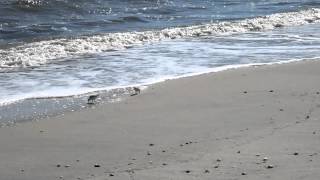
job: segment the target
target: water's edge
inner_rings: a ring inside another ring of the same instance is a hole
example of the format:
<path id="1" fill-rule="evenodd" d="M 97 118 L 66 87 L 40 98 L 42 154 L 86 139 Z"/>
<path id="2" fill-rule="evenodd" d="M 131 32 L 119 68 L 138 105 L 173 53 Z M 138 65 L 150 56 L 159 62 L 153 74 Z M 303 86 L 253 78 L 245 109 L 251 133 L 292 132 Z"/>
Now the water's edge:
<path id="1" fill-rule="evenodd" d="M 172 80 L 191 77 L 220 72 L 228 70 L 235 70 L 241 68 L 251 68 L 261 66 L 278 65 L 291 63 L 305 61 L 310 61 L 319 60 L 320 58 L 314 58 L 310 59 L 297 59 L 286 61 L 275 62 L 269 63 L 258 63 L 235 65 L 230 65 L 219 67 L 213 68 L 206 71 L 195 73 L 188 74 L 180 76 L 171 77 L 167 77 L 150 83 L 144 84 L 137 84 L 128 86 L 118 87 L 111 87 L 104 89 L 98 89 L 95 91 L 77 95 L 61 97 L 33 98 L 26 99 L 7 104 L 0 106 L 0 127 L 14 126 L 18 123 L 26 122 L 31 121 L 36 121 L 47 118 L 62 115 L 69 112 L 80 111 L 87 108 L 94 108 L 101 105 L 108 103 L 113 103 L 117 102 L 122 101 L 130 97 L 134 92 L 133 87 L 139 87 L 142 91 L 155 84 L 163 82 L 168 80 Z M 88 104 L 88 97 L 94 94 L 98 94 L 99 98 L 95 102 L 94 104 Z"/>

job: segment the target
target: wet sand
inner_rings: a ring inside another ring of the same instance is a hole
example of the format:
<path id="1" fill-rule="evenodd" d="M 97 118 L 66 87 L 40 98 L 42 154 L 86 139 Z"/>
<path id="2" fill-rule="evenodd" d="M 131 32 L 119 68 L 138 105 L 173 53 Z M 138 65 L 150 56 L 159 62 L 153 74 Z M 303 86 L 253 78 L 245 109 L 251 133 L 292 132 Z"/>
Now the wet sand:
<path id="1" fill-rule="evenodd" d="M 299 179 L 320 179 L 320 61 L 307 61 L 287 64 L 245 68 L 163 82 L 152 86 L 140 94 L 120 102 L 95 106 L 91 108 L 34 122 L 21 123 L 14 127 L 0 127 L 0 179 L 9 180 L 94 179 L 98 180 L 111 179 L 133 179 L 137 180 L 174 179 L 277 179 L 285 180 Z"/>

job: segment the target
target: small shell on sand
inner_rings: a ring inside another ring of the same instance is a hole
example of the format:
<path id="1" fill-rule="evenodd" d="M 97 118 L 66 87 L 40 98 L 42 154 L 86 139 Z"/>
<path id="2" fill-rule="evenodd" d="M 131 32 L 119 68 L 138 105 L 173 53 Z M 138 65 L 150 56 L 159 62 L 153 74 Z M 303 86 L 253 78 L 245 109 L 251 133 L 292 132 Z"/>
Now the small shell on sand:
<path id="1" fill-rule="evenodd" d="M 263 163 L 264 162 L 268 161 L 268 157 L 264 157 L 263 159 Z"/>

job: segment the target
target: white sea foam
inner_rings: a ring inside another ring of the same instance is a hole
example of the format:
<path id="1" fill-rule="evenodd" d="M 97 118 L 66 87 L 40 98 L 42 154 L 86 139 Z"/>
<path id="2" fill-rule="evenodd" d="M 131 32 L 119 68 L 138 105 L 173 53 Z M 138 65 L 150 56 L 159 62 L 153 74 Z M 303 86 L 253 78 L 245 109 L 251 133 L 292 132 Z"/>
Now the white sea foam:
<path id="1" fill-rule="evenodd" d="M 287 26 L 296 26 L 311 23 L 320 22 L 320 9 L 314 8 L 295 12 L 273 14 L 268 16 L 230 22 L 224 22 L 207 24 L 203 25 L 184 27 L 172 28 L 156 31 L 133 32 L 119 33 L 111 33 L 100 35 L 79 37 L 72 39 L 60 39 L 30 43 L 16 47 L 0 50 L 0 70 L 3 69 L 16 67 L 37 66 L 48 63 L 56 59 L 85 54 L 96 53 L 129 47 L 139 44 L 158 41 L 164 39 L 173 39 L 177 38 L 212 35 L 218 35 L 256 31 L 271 30 L 275 28 Z"/>
<path id="2" fill-rule="evenodd" d="M 27 8 L 41 6 L 43 3 L 43 1 L 39 0 L 19 0 L 15 3 L 18 5 L 23 6 Z"/>

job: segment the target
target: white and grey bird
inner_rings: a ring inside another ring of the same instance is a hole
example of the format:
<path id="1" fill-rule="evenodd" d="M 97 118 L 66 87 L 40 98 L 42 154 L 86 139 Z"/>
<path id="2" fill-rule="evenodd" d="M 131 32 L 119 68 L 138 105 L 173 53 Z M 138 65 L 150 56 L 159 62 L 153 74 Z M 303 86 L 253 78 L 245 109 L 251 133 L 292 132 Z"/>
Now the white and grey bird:
<path id="1" fill-rule="evenodd" d="M 133 87 L 133 88 L 135 92 L 135 93 L 140 94 L 141 91 L 140 88 L 137 87 Z"/>
<path id="2" fill-rule="evenodd" d="M 96 95 L 91 95 L 88 97 L 88 101 L 87 104 L 94 104 L 95 102 L 95 101 L 99 95 L 100 94 L 94 94 Z"/>
<path id="3" fill-rule="evenodd" d="M 133 94 L 130 95 L 133 96 L 140 94 L 141 91 L 140 88 L 136 87 L 133 87 L 133 92 L 134 90 Z"/>

